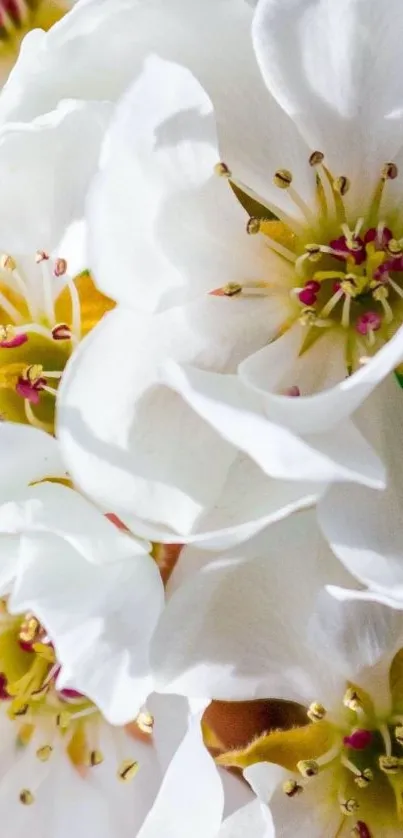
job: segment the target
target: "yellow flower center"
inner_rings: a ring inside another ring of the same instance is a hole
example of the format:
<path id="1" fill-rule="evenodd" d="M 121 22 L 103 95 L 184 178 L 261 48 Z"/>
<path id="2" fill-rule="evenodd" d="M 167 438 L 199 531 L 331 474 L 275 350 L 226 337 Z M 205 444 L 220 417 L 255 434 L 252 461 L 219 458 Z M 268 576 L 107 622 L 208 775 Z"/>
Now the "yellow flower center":
<path id="1" fill-rule="evenodd" d="M 34 746 L 37 759 L 42 762 L 48 761 L 61 742 L 67 756 L 80 775 L 85 777 L 89 771 L 102 763 L 105 759 L 98 741 L 102 718 L 96 706 L 84 695 L 72 689 L 58 689 L 56 680 L 61 668 L 56 658 L 55 649 L 46 631 L 33 614 L 12 617 L 7 610 L 7 600 L 1 599 L 0 604 L 0 699 L 7 718 L 15 727 L 16 746 L 20 749 Z M 153 717 L 144 709 L 138 716 L 136 720 L 125 728 L 118 748 L 122 752 L 122 742 L 129 734 L 138 739 L 149 739 L 153 731 Z M 139 766 L 133 758 L 123 758 L 115 767 L 115 776 L 124 783 L 133 779 Z M 30 805 L 35 801 L 35 789 L 21 789 L 19 797 L 21 804 Z M 118 737 L 121 732 L 117 729 L 113 734 Z"/>
<path id="2" fill-rule="evenodd" d="M 316 814 L 322 812 L 326 822 L 330 821 L 329 809 L 338 810 L 340 817 L 335 834 L 328 838 L 351 835 L 357 838 L 381 838 L 386 828 L 395 829 L 397 835 L 402 831 L 403 814 L 403 649 L 393 659 L 389 675 L 390 707 L 384 715 L 380 715 L 371 696 L 353 684 L 349 684 L 339 705 L 329 711 L 319 702 L 314 702 L 305 710 L 309 723 L 301 726 L 295 714 L 295 727 L 255 735 L 247 746 L 226 752 L 216 758 L 217 762 L 225 767 L 242 769 L 259 762 L 272 762 L 284 767 L 290 774 L 283 784 L 283 791 L 291 807 L 297 807 L 308 787 L 312 793 L 308 799 L 315 801 Z M 295 813 L 290 813 L 294 822 Z"/>
<path id="3" fill-rule="evenodd" d="M 97 290 L 87 271 L 74 278 L 69 276 L 67 262 L 63 259 L 53 259 L 41 250 L 34 255 L 18 262 L 8 255 L 3 255 L 0 261 L 0 416 L 3 420 L 26 422 L 49 432 L 53 431 L 55 397 L 64 367 L 75 346 L 114 304 Z"/>

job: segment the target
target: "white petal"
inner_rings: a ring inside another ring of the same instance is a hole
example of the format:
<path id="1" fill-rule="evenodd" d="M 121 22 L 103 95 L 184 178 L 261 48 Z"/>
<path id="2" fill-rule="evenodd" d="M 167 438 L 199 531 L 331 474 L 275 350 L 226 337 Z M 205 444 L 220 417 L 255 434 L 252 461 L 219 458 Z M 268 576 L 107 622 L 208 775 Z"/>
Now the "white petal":
<path id="1" fill-rule="evenodd" d="M 84 202 L 90 180 L 95 171 L 100 146 L 110 113 L 110 105 L 100 102 L 90 103 L 69 101 L 61 104 L 57 110 L 28 124 L 8 124 L 0 132 L 0 174 L 3 198 L 0 207 L 0 245 L 2 250 L 15 254 L 34 253 L 38 250 L 51 251 L 58 247 L 69 225 L 83 216 Z M 68 258 L 67 252 L 58 255 Z"/>
<path id="2" fill-rule="evenodd" d="M 262 237 L 249 237 L 246 232 L 247 215 L 238 202 L 226 178 L 218 177 L 213 168 L 220 161 L 212 103 L 195 78 L 183 67 L 151 56 L 146 62 L 142 74 L 122 100 L 106 140 L 101 169 L 91 192 L 88 211 L 90 263 L 101 289 L 113 298 L 137 308 L 156 310 L 213 290 L 230 282 L 259 280 L 267 269 L 267 250 Z M 133 207 L 139 208 L 133 217 Z"/>
<path id="3" fill-rule="evenodd" d="M 318 514 L 319 523 L 333 550 L 352 574 L 365 584 L 394 600 L 396 606 L 400 603 L 403 608 L 403 517 L 401 505 L 403 490 L 401 463 L 402 454 L 403 402 L 402 391 L 394 377 L 390 376 L 368 399 L 357 415 L 357 421 L 381 456 L 387 468 L 387 488 L 380 493 L 354 486 L 335 487 L 329 490 L 319 505 Z"/>
<path id="4" fill-rule="evenodd" d="M 137 837 L 140 838 L 183 838 L 216 838 L 221 822 L 223 807 L 223 793 L 217 768 L 203 743 L 199 724 L 195 722 L 179 747 L 167 771 L 156 801 Z"/>
<path id="5" fill-rule="evenodd" d="M 46 627 L 55 645 L 62 668 L 59 680 L 60 687 L 72 686 L 92 699 L 112 724 L 124 724 L 134 718 L 151 690 L 148 657 L 149 642 L 163 605 L 163 586 L 158 569 L 151 557 L 136 554 L 124 561 L 96 567 L 85 560 L 65 542 L 41 536 L 25 537 L 22 546 L 22 555 L 24 566 L 10 600 L 10 609 L 14 614 L 32 610 Z"/>
<path id="6" fill-rule="evenodd" d="M 285 427 L 268 420 L 263 413 L 262 400 L 235 376 L 210 373 L 187 366 L 182 367 L 168 360 L 161 371 L 161 377 L 184 398 L 188 404 L 226 439 L 250 456 L 269 475 L 282 479 L 322 481 L 347 480 L 357 481 L 378 488 L 384 486 L 384 472 L 380 462 L 370 447 L 351 422 L 344 422 L 326 434 L 315 433 L 304 437 L 297 437 Z M 288 401 L 300 402 L 300 398 L 293 399 L 287 397 Z"/>
<path id="7" fill-rule="evenodd" d="M 41 431 L 26 425 L 4 422 L 0 422 L 0 446 L 1 458 L 0 481 L 0 500 L 7 500 L 16 495 L 30 484 L 42 480 L 46 477 L 65 477 L 65 468 L 57 441 L 49 435 Z"/>
<path id="8" fill-rule="evenodd" d="M 80 346 L 66 369 L 60 394 L 57 431 L 69 470 L 76 484 L 105 508 L 123 517 L 132 516 L 169 527 L 174 531 L 186 535 L 201 512 L 213 505 L 220 493 L 230 465 L 235 457 L 235 451 L 208 427 L 177 395 L 158 385 L 157 369 L 165 353 L 176 355 L 191 354 L 197 358 L 219 356 L 222 349 L 220 342 L 213 346 L 208 333 L 192 333 L 183 310 L 176 309 L 163 316 L 159 335 L 160 320 L 120 309 L 109 314 Z M 229 357 L 224 349 L 223 360 Z M 231 341 L 227 350 L 231 356 Z"/>
<path id="9" fill-rule="evenodd" d="M 296 122 L 311 147 L 325 152 L 331 167 L 335 166 L 337 174 L 362 176 L 364 185 L 368 175 L 368 166 L 380 166 L 393 157 L 401 146 L 403 100 L 395 69 L 401 62 L 400 40 L 398 35 L 401 10 L 399 0 L 391 0 L 387 16 L 377 0 L 343 0 L 336 4 L 329 0 L 320 0 L 314 4 L 301 0 L 260 0 L 254 20 L 253 33 L 257 57 L 267 85 L 284 109 Z"/>
<path id="10" fill-rule="evenodd" d="M 160 620 L 152 645 L 152 661 L 157 684 L 168 691 L 224 699 L 239 699 L 274 696 L 296 700 L 313 699 L 312 677 L 320 684 L 321 677 L 316 670 L 314 651 L 304 645 L 304 631 L 318 591 L 324 583 L 343 574 L 342 567 L 327 550 L 319 535 L 313 514 L 305 512 L 274 525 L 268 531 L 265 545 L 259 536 L 261 551 L 256 558 L 212 563 L 182 585 L 171 598 Z"/>
<path id="11" fill-rule="evenodd" d="M 148 551 L 148 544 L 133 538 L 122 532 L 88 501 L 77 492 L 62 485 L 51 483 L 43 483 L 19 493 L 18 500 L 3 503 L 0 507 L 0 531 L 4 533 L 26 534 L 35 533 L 51 533 L 61 538 L 70 544 L 88 561 L 95 564 L 112 563 L 126 558 L 134 554 L 143 555 Z"/>
<path id="12" fill-rule="evenodd" d="M 342 337 L 333 336 L 333 330 L 318 340 L 314 346 L 299 359 L 298 354 L 303 335 L 299 327 L 295 327 L 286 335 L 263 349 L 240 365 L 240 374 L 244 381 L 264 397 L 265 411 L 270 419 L 302 433 L 319 432 L 332 428 L 352 414 L 382 381 L 403 359 L 403 328 L 399 330 L 393 338 L 369 361 L 351 376 L 345 377 L 344 344 Z M 278 393 L 292 385 L 300 386 L 302 396 L 294 399 Z"/>
<path id="13" fill-rule="evenodd" d="M 241 808 L 231 816 L 225 820 L 218 834 L 217 838 L 245 838 L 246 835 L 249 838 L 274 838 L 275 834 L 273 830 L 268 825 L 263 813 L 262 807 L 259 801 L 254 800 Z"/>

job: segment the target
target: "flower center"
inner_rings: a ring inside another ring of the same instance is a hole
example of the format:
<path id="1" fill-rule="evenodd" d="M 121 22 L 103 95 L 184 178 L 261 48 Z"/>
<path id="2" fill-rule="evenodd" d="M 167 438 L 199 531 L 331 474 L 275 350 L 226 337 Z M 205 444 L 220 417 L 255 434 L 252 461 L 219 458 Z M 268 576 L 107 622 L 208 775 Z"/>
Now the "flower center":
<path id="1" fill-rule="evenodd" d="M 0 414 L 2 419 L 29 423 L 48 432 L 53 432 L 55 398 L 64 367 L 72 351 L 80 340 L 114 304 L 96 290 L 89 275 L 85 272 L 74 278 L 69 275 L 67 261 L 61 258 L 53 259 L 43 251 L 38 251 L 34 257 L 27 257 L 16 261 L 9 255 L 3 255 L 0 260 Z"/>
<path id="2" fill-rule="evenodd" d="M 2 598 L 0 619 L 0 706 L 5 710 L 8 720 L 15 725 L 16 744 L 18 748 L 34 747 L 37 759 L 42 762 L 47 762 L 55 751 L 62 747 L 72 764 L 83 777 L 92 769 L 104 762 L 104 756 L 99 744 L 100 726 L 102 718 L 96 706 L 85 696 L 73 689 L 58 689 L 57 682 L 60 668 L 53 645 L 44 628 L 32 614 L 14 617 L 7 612 L 7 600 Z M 116 777 L 125 783 L 135 777 L 139 766 L 132 758 L 121 758 L 125 739 L 129 733 L 139 738 L 151 736 L 153 729 L 153 717 L 146 711 L 142 711 L 134 723 L 123 730 L 111 728 L 121 760 L 116 766 Z M 21 804 L 30 805 L 35 801 L 35 777 L 32 777 L 32 787 L 21 790 L 19 797 Z"/>
<path id="3" fill-rule="evenodd" d="M 270 248 L 286 261 L 295 274 L 290 294 L 293 313 L 285 326 L 298 322 L 307 330 L 301 351 L 305 351 L 326 329 L 336 328 L 346 336 L 346 364 L 349 374 L 390 339 L 403 321 L 403 221 L 399 220 L 398 208 L 382 210 L 386 185 L 398 177 L 398 168 L 393 162 L 385 163 L 372 197 L 359 216 L 351 220 L 345 198 L 351 187 L 346 176 L 334 177 L 325 165 L 323 152 L 312 152 L 308 162 L 315 178 L 316 207 L 309 207 L 293 186 L 293 174 L 284 168 L 275 172 L 273 180 L 278 189 L 286 191 L 290 200 L 290 209 L 298 208 L 299 220 L 279 209 L 276 216 L 267 210 L 273 221 L 264 216 L 264 205 L 261 214 L 249 218 L 246 228 L 248 235 L 262 234 Z M 211 293 L 230 297 L 273 294 L 273 283 L 262 279 L 254 282 L 232 283 Z M 243 204 L 249 208 L 250 200 L 244 187 L 238 186 L 224 163 L 216 166 L 216 173 L 230 180 L 239 198 L 243 190 Z"/>

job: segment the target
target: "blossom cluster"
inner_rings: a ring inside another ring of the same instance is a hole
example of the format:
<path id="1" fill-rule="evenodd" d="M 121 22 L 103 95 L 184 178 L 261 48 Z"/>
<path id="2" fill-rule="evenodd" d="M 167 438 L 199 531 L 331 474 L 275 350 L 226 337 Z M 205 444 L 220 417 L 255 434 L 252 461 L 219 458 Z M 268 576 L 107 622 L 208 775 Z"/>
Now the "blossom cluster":
<path id="1" fill-rule="evenodd" d="M 278 0 L 0 0 L 0 408 L 0 805 L 10 838 L 93 838 L 399 838 L 403 832 L 403 483 L 399 444 L 403 444 L 403 86 L 400 70 L 403 5 L 397 0 Z"/>

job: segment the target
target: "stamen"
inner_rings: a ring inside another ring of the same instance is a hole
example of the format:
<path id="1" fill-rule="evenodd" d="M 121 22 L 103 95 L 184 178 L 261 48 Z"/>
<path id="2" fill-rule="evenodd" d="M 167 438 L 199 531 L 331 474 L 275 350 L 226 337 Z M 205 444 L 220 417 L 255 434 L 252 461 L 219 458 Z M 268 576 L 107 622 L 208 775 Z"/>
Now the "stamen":
<path id="1" fill-rule="evenodd" d="M 63 258 L 57 258 L 54 265 L 53 272 L 54 276 L 57 277 L 63 276 L 67 271 L 67 261 Z"/>
<path id="2" fill-rule="evenodd" d="M 129 760 L 124 760 L 118 770 L 118 778 L 124 782 L 128 782 L 132 780 L 136 775 L 139 768 L 139 764 L 137 761 Z"/>
<path id="3" fill-rule="evenodd" d="M 20 792 L 19 796 L 20 802 L 24 805 L 31 805 L 33 804 L 35 799 L 32 793 L 29 789 L 24 789 Z"/>
<path id="4" fill-rule="evenodd" d="M 348 816 L 354 814 L 358 811 L 360 807 L 358 801 L 354 798 L 348 798 L 348 799 L 340 801 L 340 807 L 343 814 Z"/>
<path id="5" fill-rule="evenodd" d="M 104 757 L 101 751 L 97 750 L 94 750 L 90 752 L 89 757 L 89 761 L 88 763 L 90 767 L 95 767 L 99 765 L 104 761 Z"/>
<path id="6" fill-rule="evenodd" d="M 344 295 L 344 290 L 340 287 L 333 295 L 329 300 L 320 313 L 320 317 L 327 318 L 338 303 Z"/>
<path id="7" fill-rule="evenodd" d="M 392 309 L 390 305 L 387 300 L 388 294 L 388 289 L 383 286 L 378 286 L 373 292 L 372 296 L 376 301 L 380 303 L 384 311 L 386 323 L 391 323 L 394 318 Z"/>
<path id="8" fill-rule="evenodd" d="M 324 157 L 325 156 L 323 152 L 316 150 L 312 152 L 309 158 L 309 164 L 311 167 L 315 167 L 323 163 Z"/>
<path id="9" fill-rule="evenodd" d="M 348 328 L 350 320 L 351 297 L 350 295 L 346 295 L 344 300 L 342 312 L 341 324 L 344 328 Z"/>
<path id="10" fill-rule="evenodd" d="M 79 341 L 81 337 L 81 308 L 80 301 L 78 293 L 77 288 L 73 280 L 70 280 L 66 282 L 70 293 L 72 308 L 72 321 L 71 328 L 72 332 Z"/>
<path id="11" fill-rule="evenodd" d="M 52 276 L 49 264 L 48 259 L 42 259 L 40 263 L 42 278 L 43 297 L 44 303 L 44 309 L 49 325 L 53 325 L 55 320 L 54 297 Z"/>
<path id="12" fill-rule="evenodd" d="M 53 752 L 53 747 L 50 745 L 45 745 L 37 749 L 36 754 L 37 758 L 42 762 L 47 762 L 50 758 Z"/>
<path id="13" fill-rule="evenodd" d="M 304 778 L 308 779 L 316 776 L 319 772 L 319 764 L 317 760 L 310 759 L 312 760 L 300 760 L 297 764 L 297 769 L 301 774 Z"/>
<path id="14" fill-rule="evenodd" d="M 374 195 L 370 205 L 370 211 L 369 218 L 370 222 L 376 222 L 379 216 L 380 207 L 386 181 L 395 179 L 398 175 L 398 169 L 395 163 L 385 163 L 382 170 L 380 179 L 375 189 Z"/>
<path id="15" fill-rule="evenodd" d="M 137 726 L 142 732 L 150 735 L 153 733 L 154 721 L 154 717 L 148 711 L 144 710 L 139 713 L 135 721 Z"/>
<path id="16" fill-rule="evenodd" d="M 70 340 L 72 336 L 70 328 L 67 324 L 56 324 L 52 329 L 52 338 L 55 340 Z"/>
<path id="17" fill-rule="evenodd" d="M 313 702 L 309 707 L 307 714 L 308 718 L 313 722 L 317 722 L 323 720 L 325 717 L 327 712 L 325 708 L 321 703 L 317 702 Z"/>
<path id="18" fill-rule="evenodd" d="M 283 791 L 288 797 L 293 798 L 300 795 L 304 790 L 302 785 L 295 780 L 288 780 L 283 783 Z"/>
<path id="19" fill-rule="evenodd" d="M 335 186 L 336 182 L 328 168 L 322 164 L 321 167 L 326 177 L 326 179 L 330 186 L 335 206 L 336 217 L 340 223 L 346 222 L 346 213 L 344 205 L 343 198 L 342 194 L 337 190 Z"/>
<path id="20" fill-rule="evenodd" d="M 37 428 L 48 433 L 53 433 L 53 426 L 51 423 L 43 422 L 37 418 L 33 412 L 32 405 L 28 399 L 24 399 L 24 407 L 25 413 L 28 423 Z"/>
<path id="21" fill-rule="evenodd" d="M 339 176 L 333 183 L 334 189 L 337 193 L 343 197 L 348 191 L 351 185 L 349 179 L 345 176 Z"/>
<path id="22" fill-rule="evenodd" d="M 379 767 L 382 772 L 388 775 L 393 775 L 398 774 L 402 770 L 403 766 L 403 761 L 401 758 L 390 755 L 381 755 L 379 758 Z"/>
<path id="23" fill-rule="evenodd" d="M 255 235 L 259 233 L 261 229 L 261 222 L 259 218 L 254 217 L 250 217 L 247 223 L 246 228 L 248 234 L 251 235 Z"/>
<path id="24" fill-rule="evenodd" d="M 373 781 L 374 777 L 373 771 L 369 768 L 365 768 L 359 776 L 355 777 L 354 781 L 359 788 L 363 789 L 367 788 L 369 784 Z"/>
<path id="25" fill-rule="evenodd" d="M 28 341 L 28 337 L 25 331 L 17 331 L 13 326 L 9 325 L 0 325 L 0 348 L 16 348 L 22 345 Z"/>
<path id="26" fill-rule="evenodd" d="M 356 688 L 350 687 L 352 688 L 348 688 L 343 698 L 343 702 L 344 706 L 356 713 L 364 710 L 364 704 L 362 698 L 360 694 Z"/>
<path id="27" fill-rule="evenodd" d="M 310 208 L 292 186 L 293 177 L 291 171 L 284 169 L 280 169 L 275 172 L 273 179 L 274 185 L 281 189 L 286 189 L 290 197 L 294 203 L 299 209 L 311 227 L 316 227 L 316 219 Z"/>
<path id="28" fill-rule="evenodd" d="M 395 729 L 394 734 L 396 740 L 399 744 L 399 745 L 403 746 L 403 727 L 402 725 L 398 725 Z"/>

